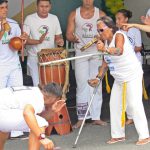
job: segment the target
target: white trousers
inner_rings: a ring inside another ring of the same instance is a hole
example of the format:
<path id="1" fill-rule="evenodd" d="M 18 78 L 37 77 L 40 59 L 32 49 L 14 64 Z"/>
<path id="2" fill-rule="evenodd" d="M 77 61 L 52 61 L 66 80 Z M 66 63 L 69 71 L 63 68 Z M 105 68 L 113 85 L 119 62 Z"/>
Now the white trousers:
<path id="1" fill-rule="evenodd" d="M 135 126 L 136 129 L 140 139 L 148 138 L 149 137 L 149 133 L 147 121 L 143 105 L 142 100 L 142 75 L 138 74 L 138 77 L 135 79 L 129 82 L 127 82 L 127 102 L 127 106 L 130 110 L 130 113 L 133 119 Z M 125 137 L 125 128 L 122 128 L 121 126 L 121 122 L 122 104 L 122 92 L 123 84 L 120 84 L 115 81 L 114 82 L 113 87 L 111 92 L 110 105 L 110 109 L 111 127 L 111 134 L 112 138 L 116 138 Z"/>
<path id="2" fill-rule="evenodd" d="M 15 109 L 8 109 L 2 110 L 1 108 L 0 113 L 0 131 L 5 132 L 18 131 L 29 132 L 29 128 L 24 119 L 23 114 L 23 110 Z M 43 118 L 37 115 L 36 116 L 36 117 L 39 127 L 43 127 L 48 126 L 48 122 Z"/>
<path id="3" fill-rule="evenodd" d="M 21 86 L 23 85 L 23 81 L 22 70 L 20 62 L 17 63 L 16 63 L 9 65 L 0 65 L 0 89 L 3 88 L 13 86 Z"/>
<path id="4" fill-rule="evenodd" d="M 28 71 L 29 75 L 31 75 L 33 81 L 33 85 L 36 86 L 38 86 L 39 82 L 39 78 L 38 65 L 38 59 L 39 58 L 35 57 L 28 56 L 27 61 Z"/>
<path id="5" fill-rule="evenodd" d="M 98 67 L 101 66 L 102 60 L 100 57 L 101 56 L 95 56 L 91 57 L 87 57 L 82 59 L 76 59 L 75 62 L 75 74 L 77 86 L 76 103 L 77 101 L 77 110 L 78 120 L 82 120 L 84 118 L 86 111 L 88 107 L 88 104 L 90 100 L 93 93 L 93 88 L 89 86 L 87 81 L 90 79 L 91 79 L 95 78 L 98 73 Z M 96 94 L 92 103 L 90 111 L 88 114 L 87 119 L 90 118 L 93 120 L 100 120 L 102 101 L 102 84 L 101 84 Z M 82 52 L 82 54 L 76 54 L 76 56 L 89 54 L 86 52 Z"/>

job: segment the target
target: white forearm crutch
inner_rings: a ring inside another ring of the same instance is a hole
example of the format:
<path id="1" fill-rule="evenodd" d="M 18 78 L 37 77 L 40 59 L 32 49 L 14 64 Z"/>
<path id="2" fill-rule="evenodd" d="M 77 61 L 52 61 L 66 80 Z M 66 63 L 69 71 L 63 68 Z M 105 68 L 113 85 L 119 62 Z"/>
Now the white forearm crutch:
<path id="1" fill-rule="evenodd" d="M 108 70 L 104 70 L 104 71 L 101 77 L 98 82 L 98 83 L 94 89 L 93 94 L 92 96 L 88 107 L 84 118 L 83 120 L 80 128 L 77 136 L 75 142 L 73 146 L 73 148 L 76 148 L 78 140 L 84 125 L 86 118 L 92 103 L 95 96 L 97 92 L 98 88 L 101 83 L 104 76 L 107 71 Z"/>

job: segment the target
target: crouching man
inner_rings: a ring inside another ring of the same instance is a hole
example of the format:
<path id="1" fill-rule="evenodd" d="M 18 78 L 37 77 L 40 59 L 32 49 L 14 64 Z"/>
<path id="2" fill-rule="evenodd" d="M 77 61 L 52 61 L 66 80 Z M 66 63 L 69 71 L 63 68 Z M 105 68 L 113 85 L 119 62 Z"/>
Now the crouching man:
<path id="1" fill-rule="evenodd" d="M 35 87 L 14 87 L 2 89 L 0 91 L 0 150 L 4 150 L 4 145 L 9 136 L 10 131 L 22 131 L 26 132 L 30 131 L 29 140 L 29 150 L 40 150 L 40 146 L 43 145 L 45 149 L 49 150 L 53 150 L 54 146 L 53 142 L 49 139 L 45 137 L 45 130 L 48 125 L 48 123 L 46 120 L 50 119 L 51 115 L 61 110 L 61 108 L 65 105 L 65 101 L 60 99 L 62 95 L 62 90 L 60 86 L 54 83 L 50 83 L 41 88 Z"/>

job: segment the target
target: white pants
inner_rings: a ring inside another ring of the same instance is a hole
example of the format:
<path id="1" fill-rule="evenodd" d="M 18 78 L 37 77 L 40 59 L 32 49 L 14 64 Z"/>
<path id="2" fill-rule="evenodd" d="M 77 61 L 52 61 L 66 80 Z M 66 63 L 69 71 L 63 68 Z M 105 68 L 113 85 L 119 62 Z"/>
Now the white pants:
<path id="1" fill-rule="evenodd" d="M 0 64 L 0 89 L 3 88 L 13 86 L 21 86 L 23 85 L 23 81 L 22 70 L 20 62 L 16 63 L 10 65 L 6 65 L 2 66 Z"/>
<path id="2" fill-rule="evenodd" d="M 77 101 L 77 111 L 78 119 L 81 120 L 84 118 L 86 111 L 88 107 L 88 104 L 90 100 L 93 93 L 93 88 L 89 86 L 87 81 L 90 79 L 91 79 L 95 78 L 98 73 L 98 67 L 101 66 L 102 61 L 100 57 L 98 56 L 94 56 L 92 57 L 91 57 L 80 59 L 75 60 L 75 74 L 77 86 L 76 103 Z M 96 94 L 92 103 L 90 111 L 88 114 L 87 119 L 90 118 L 92 118 L 92 120 L 98 120 L 100 119 L 102 102 L 102 84 L 101 84 Z M 83 55 L 89 54 L 86 52 L 82 52 L 82 54 L 81 53 L 78 55 L 78 54 L 75 56 Z"/>
<path id="3" fill-rule="evenodd" d="M 24 119 L 23 114 L 23 110 L 15 109 L 8 109 L 2 110 L 1 108 L 0 113 L 0 131 L 5 132 L 18 131 L 29 132 L 29 128 Z M 46 127 L 48 126 L 48 122 L 43 118 L 37 115 L 36 116 L 36 117 L 39 127 Z"/>
<path id="4" fill-rule="evenodd" d="M 27 61 L 27 63 L 29 75 L 31 75 L 33 81 L 33 85 L 36 86 L 38 86 L 39 82 L 39 78 L 38 65 L 38 59 L 39 58 L 35 57 L 28 56 Z"/>
<path id="5" fill-rule="evenodd" d="M 127 82 L 127 106 L 130 110 L 130 113 L 133 119 L 135 126 L 136 129 L 140 139 L 148 138 L 149 137 L 149 133 L 147 121 L 143 105 L 142 100 L 142 73 L 141 75 L 139 74 L 137 78 L 129 82 Z M 121 126 L 121 122 L 122 104 L 122 92 L 123 84 L 120 84 L 115 81 L 114 82 L 113 87 L 111 93 L 110 104 L 110 108 L 111 126 L 111 134 L 112 138 L 116 138 L 125 137 L 125 128 L 122 128 Z"/>

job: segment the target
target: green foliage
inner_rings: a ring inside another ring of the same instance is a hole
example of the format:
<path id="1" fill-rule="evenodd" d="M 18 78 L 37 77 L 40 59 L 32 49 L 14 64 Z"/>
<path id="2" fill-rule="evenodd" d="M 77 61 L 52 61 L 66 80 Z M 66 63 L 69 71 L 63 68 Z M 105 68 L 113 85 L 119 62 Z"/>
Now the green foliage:
<path id="1" fill-rule="evenodd" d="M 124 7 L 124 0 L 103 0 L 103 3 L 105 10 L 109 16 L 110 16 L 114 18 L 114 16 L 119 9 L 123 9 Z"/>

